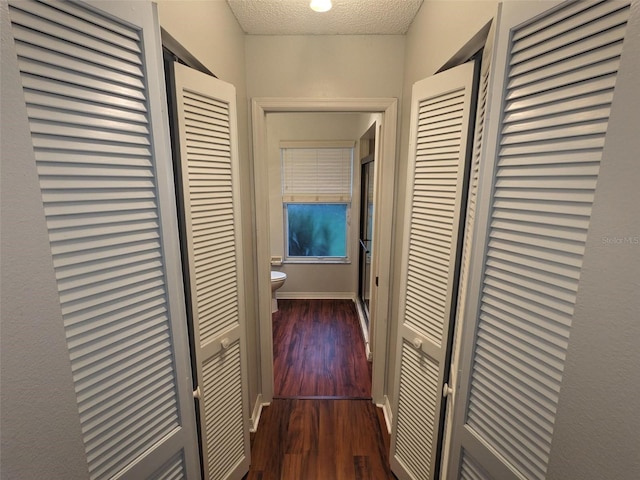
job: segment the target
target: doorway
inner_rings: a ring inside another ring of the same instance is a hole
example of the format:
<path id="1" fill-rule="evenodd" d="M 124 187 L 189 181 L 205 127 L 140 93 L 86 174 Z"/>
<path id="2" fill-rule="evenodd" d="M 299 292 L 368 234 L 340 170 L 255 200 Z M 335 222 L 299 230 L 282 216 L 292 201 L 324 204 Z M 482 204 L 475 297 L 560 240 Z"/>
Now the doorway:
<path id="1" fill-rule="evenodd" d="M 255 192 L 258 270 L 257 275 L 258 280 L 261 372 L 262 391 L 258 401 L 263 404 L 271 402 L 274 390 L 273 367 L 273 341 L 270 334 L 272 330 L 270 278 L 269 197 L 268 185 L 264 180 L 267 176 L 266 114 L 276 112 L 357 112 L 382 114 L 380 167 L 384 180 L 377 191 L 378 199 L 376 204 L 385 206 L 375 211 L 376 218 L 389 224 L 388 228 L 380 229 L 374 241 L 378 247 L 372 259 L 373 268 L 380 280 L 378 287 L 378 299 L 370 314 L 378 319 L 376 330 L 372 335 L 376 340 L 372 357 L 372 396 L 375 403 L 384 406 L 384 372 L 386 368 L 387 330 L 390 288 L 391 252 L 392 213 L 394 192 L 395 154 L 397 114 L 397 98 L 369 99 L 319 99 L 315 100 L 278 98 L 252 99 L 252 114 L 254 157 L 254 184 Z"/>

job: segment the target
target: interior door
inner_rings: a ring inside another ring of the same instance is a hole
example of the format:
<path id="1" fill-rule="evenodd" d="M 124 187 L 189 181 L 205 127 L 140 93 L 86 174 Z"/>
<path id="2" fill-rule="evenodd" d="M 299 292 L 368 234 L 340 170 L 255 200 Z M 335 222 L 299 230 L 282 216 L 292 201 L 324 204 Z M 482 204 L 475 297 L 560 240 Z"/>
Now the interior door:
<path id="1" fill-rule="evenodd" d="M 176 103 L 179 128 L 180 172 L 184 221 L 191 317 L 195 336 L 195 360 L 198 385 L 195 394 L 198 400 L 204 477 L 211 480 L 240 479 L 248 470 L 250 459 L 244 304 L 243 290 L 242 245 L 238 183 L 238 163 L 236 121 L 235 89 L 232 85 L 175 62 Z"/>
<path id="2" fill-rule="evenodd" d="M 470 62 L 415 83 L 412 95 L 410 154 L 408 169 L 407 208 L 404 240 L 400 319 L 397 347 L 395 398 L 391 447 L 391 467 L 399 479 L 435 479 L 439 466 L 439 446 L 443 417 L 443 387 L 447 378 L 450 326 L 453 317 L 458 276 L 460 227 L 466 195 L 467 169 L 470 141 L 468 137 L 473 128 L 471 112 L 474 108 L 474 80 L 475 62 Z"/>
<path id="3" fill-rule="evenodd" d="M 629 2 L 567 2 L 557 6 L 546 2 L 507 2 L 503 5 L 496 37 L 496 53 L 480 175 L 475 229 L 465 310 L 465 329 L 461 349 L 461 379 L 457 394 L 449 469 L 452 478 L 495 479 L 544 479 L 553 442 L 555 418 L 592 207 L 629 10 Z"/>
<path id="4" fill-rule="evenodd" d="M 155 8 L 148 2 L 98 2 L 16 1 L 9 4 L 11 34 L 14 39 L 44 207 L 61 309 L 90 479 L 200 478 L 179 251 L 177 223 L 160 46 L 160 33 Z M 3 65 L 13 59 L 2 58 Z"/>

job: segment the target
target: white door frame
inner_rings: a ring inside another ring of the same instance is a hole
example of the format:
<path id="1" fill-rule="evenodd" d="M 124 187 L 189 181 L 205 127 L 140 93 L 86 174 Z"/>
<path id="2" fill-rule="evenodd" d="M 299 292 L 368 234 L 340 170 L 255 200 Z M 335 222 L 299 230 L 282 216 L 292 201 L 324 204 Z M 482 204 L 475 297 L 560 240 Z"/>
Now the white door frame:
<path id="1" fill-rule="evenodd" d="M 380 174 L 378 203 L 381 207 L 376 210 L 374 224 L 378 226 L 387 224 L 388 228 L 378 228 L 377 244 L 374 253 L 374 260 L 377 264 L 377 270 L 372 275 L 379 277 L 377 302 L 371 313 L 375 318 L 371 334 L 372 362 L 372 398 L 377 405 L 385 404 L 385 377 L 388 342 L 388 325 L 391 288 L 391 269 L 394 195 L 395 184 L 397 114 L 397 98 L 356 98 L 334 99 L 284 98 L 253 98 L 252 104 L 253 154 L 257 259 L 258 305 L 262 403 L 272 402 L 274 389 L 270 275 L 269 202 L 268 185 L 264 180 L 267 176 L 266 113 L 321 112 L 346 112 L 381 113 L 383 118 L 381 141 Z"/>

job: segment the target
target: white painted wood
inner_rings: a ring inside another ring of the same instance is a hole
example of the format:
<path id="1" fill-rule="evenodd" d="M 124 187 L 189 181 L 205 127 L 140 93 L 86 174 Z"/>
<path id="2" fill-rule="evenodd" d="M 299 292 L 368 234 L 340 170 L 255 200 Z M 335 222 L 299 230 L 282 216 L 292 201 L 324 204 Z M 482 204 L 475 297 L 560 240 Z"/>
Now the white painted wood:
<path id="1" fill-rule="evenodd" d="M 264 402 L 261 394 L 258 394 L 256 401 L 254 405 L 251 417 L 251 425 L 249 429 L 250 433 L 255 433 L 257 430 L 260 418 L 263 408 L 271 404 Z"/>
<path id="2" fill-rule="evenodd" d="M 390 435 L 392 431 L 393 415 L 392 409 L 389 401 L 388 396 L 385 395 L 383 399 L 384 400 L 382 404 L 375 404 L 384 411 L 383 413 L 387 430 Z"/>
<path id="3" fill-rule="evenodd" d="M 262 394 L 265 403 L 273 399 L 273 353 L 271 315 L 270 263 L 268 185 L 262 180 L 267 177 L 266 128 L 266 114 L 272 112 L 359 112 L 383 114 L 380 192 L 379 208 L 376 213 L 376 223 L 389 225 L 394 223 L 393 213 L 396 145 L 397 99 L 357 99 L 257 98 L 252 100 L 252 112 L 254 179 L 256 206 L 258 301 L 260 331 L 266 333 L 260 335 L 260 347 Z M 381 229 L 377 252 L 373 255 L 378 257 L 377 272 L 373 274 L 379 277 L 378 295 L 375 310 L 377 320 L 372 335 L 375 340 L 373 355 L 372 395 L 375 403 L 384 403 L 387 345 L 387 330 L 391 289 L 392 228 Z"/>
<path id="4" fill-rule="evenodd" d="M 376 278 L 373 272 L 379 272 L 378 262 L 382 259 L 374 253 L 371 259 L 371 273 L 369 277 L 369 289 L 370 295 L 368 311 L 369 316 L 368 327 L 364 322 L 364 316 L 361 317 L 363 333 L 365 340 L 365 350 L 369 361 L 373 360 L 373 353 L 372 349 L 376 347 L 376 334 L 379 341 L 387 341 L 387 332 L 381 332 L 375 324 L 379 313 L 378 302 L 380 293 L 376 283 Z M 376 209 L 385 207 L 379 203 L 384 201 L 382 195 L 384 191 L 384 186 L 382 180 L 382 171 L 387 165 L 381 161 L 383 138 L 383 125 L 381 120 L 375 120 L 374 159 L 373 186 L 374 208 L 374 214 L 372 224 L 373 238 L 371 244 L 377 246 L 384 239 L 385 234 L 376 222 L 381 219 L 376 214 Z M 380 388 L 377 384 L 372 390 L 376 391 Z M 356 301 L 356 305 L 360 308 L 360 302 Z M 375 378 L 375 373 L 371 375 Z"/>
<path id="5" fill-rule="evenodd" d="M 461 379 L 455 412 L 449 467 L 452 477 L 522 479 L 545 478 L 554 436 L 554 424 L 588 228 L 624 32 L 629 2 L 508 3 L 504 3 L 497 31 L 491 90 L 480 171 L 476 219 L 464 315 L 466 324 L 461 347 Z"/>
<path id="6" fill-rule="evenodd" d="M 182 198 L 184 208 L 186 251 L 187 257 L 191 313 L 195 340 L 195 359 L 200 397 L 197 402 L 200 414 L 204 471 L 206 480 L 241 479 L 248 470 L 250 461 L 249 426 L 249 405 L 247 383 L 243 263 L 238 166 L 235 88 L 231 85 L 183 65 L 175 63 L 177 108 L 180 146 Z"/>
<path id="7" fill-rule="evenodd" d="M 451 434 L 453 427 L 453 414 L 456 404 L 456 396 L 459 379 L 458 369 L 462 336 L 465 328 L 464 314 L 467 292 L 470 287 L 469 282 L 469 272 L 476 214 L 480 165 L 482 157 L 483 145 L 486 141 L 485 126 L 487 115 L 487 106 L 490 101 L 490 74 L 495 52 L 494 45 L 496 23 L 499 16 L 500 6 L 495 17 L 492 21 L 486 38 L 480 63 L 480 72 L 473 143 L 473 149 L 470 168 L 468 193 L 466 203 L 466 211 L 457 302 L 451 363 L 448 384 L 453 390 L 453 394 L 447 396 L 446 415 L 443 443 L 443 452 L 441 464 L 442 478 L 447 478 L 449 465 L 446 460 L 449 456 L 451 444 Z"/>
<path id="8" fill-rule="evenodd" d="M 177 230 L 177 220 L 170 152 L 158 20 L 154 6 L 144 1 L 125 9 L 113 3 L 48 2 L 11 2 L 10 14 L 29 119 L 60 302 L 77 399 L 90 478 L 166 478 L 168 470 L 181 477 L 199 478 L 199 464 L 191 390 L 191 380 Z"/>
<path id="9" fill-rule="evenodd" d="M 365 348 L 365 352 L 367 360 L 370 361 L 372 360 L 372 354 L 370 340 L 370 330 L 367 326 L 366 320 L 365 316 L 366 314 L 362 305 L 362 302 L 359 301 L 357 293 L 352 295 L 351 299 L 353 300 L 357 313 Z"/>
<path id="10" fill-rule="evenodd" d="M 352 292 L 283 292 L 281 293 L 277 292 L 277 298 L 280 299 L 345 299 L 354 300 L 356 294 Z"/>
<path id="11" fill-rule="evenodd" d="M 391 445 L 391 468 L 399 479 L 433 479 L 437 468 L 441 426 L 442 394 L 447 365 L 448 341 L 458 277 L 456 270 L 459 259 L 459 231 L 466 194 L 466 177 L 471 111 L 473 99 L 474 61 L 451 69 L 416 83 L 413 88 L 408 168 L 407 204 L 402 265 L 403 269 L 400 291 L 401 299 L 397 345 L 395 399 Z"/>

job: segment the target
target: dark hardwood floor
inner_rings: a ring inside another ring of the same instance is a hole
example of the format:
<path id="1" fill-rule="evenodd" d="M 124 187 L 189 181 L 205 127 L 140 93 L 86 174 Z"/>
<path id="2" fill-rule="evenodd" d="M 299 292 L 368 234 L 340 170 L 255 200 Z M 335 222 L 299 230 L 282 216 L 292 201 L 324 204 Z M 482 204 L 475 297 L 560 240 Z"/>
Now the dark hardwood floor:
<path id="1" fill-rule="evenodd" d="M 355 306 L 351 300 L 278 300 L 279 311 L 273 314 L 274 378 L 274 397 L 280 398 L 321 397 L 350 398 L 371 398 L 371 365 L 366 359 L 365 349 Z"/>
<path id="2" fill-rule="evenodd" d="M 370 400 L 325 400 L 277 399 L 263 410 L 258 430 L 252 437 L 252 463 L 246 480 L 376 480 L 395 479 L 390 470 L 388 461 L 389 439 L 381 412 Z"/>
<path id="3" fill-rule="evenodd" d="M 251 445 L 252 462 L 246 480 L 381 480 L 395 478 L 390 471 L 388 458 L 389 438 L 381 411 L 371 401 L 371 368 L 366 359 L 364 344 L 355 307 L 351 300 L 279 300 L 279 311 L 273 315 L 274 377 L 274 400 L 262 413 L 257 432 L 252 434 Z"/>

